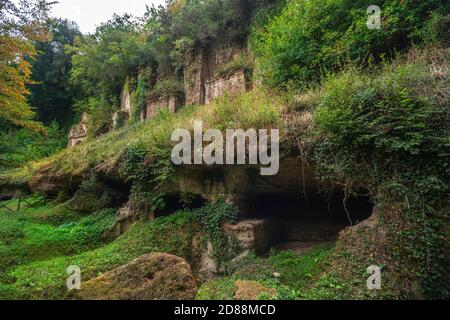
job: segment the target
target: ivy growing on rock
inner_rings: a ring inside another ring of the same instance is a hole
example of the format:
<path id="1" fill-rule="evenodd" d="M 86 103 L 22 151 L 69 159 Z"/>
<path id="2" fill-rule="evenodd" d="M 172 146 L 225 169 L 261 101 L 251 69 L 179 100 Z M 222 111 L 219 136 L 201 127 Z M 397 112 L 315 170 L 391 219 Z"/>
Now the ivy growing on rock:
<path id="1" fill-rule="evenodd" d="M 442 49 L 431 49 L 426 52 L 413 51 L 406 62 L 398 62 L 385 68 L 381 73 L 366 74 L 353 70 L 327 80 L 322 95 L 317 99 L 315 141 L 310 151 L 322 178 L 344 185 L 347 190 L 355 190 L 362 186 L 368 189 L 373 200 L 380 207 L 379 222 L 390 239 L 391 252 L 386 252 L 387 256 L 396 254 L 404 269 L 398 271 L 420 280 L 422 295 L 429 298 L 449 298 L 450 288 L 447 280 L 449 261 L 445 254 L 447 246 L 445 224 L 450 206 L 449 195 L 450 168 L 448 162 L 450 141 L 449 110 L 440 88 L 449 88 L 448 79 L 432 72 L 427 61 L 440 61 L 436 66 L 448 64 L 448 57 Z M 372 243 L 372 248 L 376 247 L 377 243 Z"/>
<path id="2" fill-rule="evenodd" d="M 163 147 L 155 145 L 151 148 L 141 143 L 136 143 L 128 146 L 125 152 L 122 168 L 126 177 L 132 184 L 130 199 L 137 210 L 154 211 L 165 208 L 163 197 L 165 195 L 158 190 L 162 184 L 169 182 L 173 179 L 174 167 L 170 157 L 172 151 L 167 147 Z"/>
<path id="3" fill-rule="evenodd" d="M 195 211 L 198 221 L 204 228 L 212 245 L 212 257 L 215 259 L 219 269 L 223 266 L 224 263 L 230 260 L 235 256 L 237 248 L 237 243 L 230 236 L 226 234 L 223 228 L 223 224 L 226 222 L 232 223 L 237 221 L 238 209 L 222 200 L 215 203 L 210 203 Z"/>

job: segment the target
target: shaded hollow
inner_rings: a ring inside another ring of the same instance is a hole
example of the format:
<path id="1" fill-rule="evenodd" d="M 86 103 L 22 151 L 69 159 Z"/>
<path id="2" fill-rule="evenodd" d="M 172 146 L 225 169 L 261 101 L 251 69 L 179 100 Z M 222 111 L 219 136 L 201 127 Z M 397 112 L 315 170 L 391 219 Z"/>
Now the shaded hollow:
<path id="1" fill-rule="evenodd" d="M 206 200 L 202 196 L 198 195 L 191 195 L 185 196 L 178 194 L 168 194 L 163 196 L 162 200 L 164 201 L 164 208 L 156 210 L 155 214 L 157 218 L 158 217 L 170 215 L 180 210 L 185 209 L 195 209 L 200 208 L 206 204 Z"/>
<path id="2" fill-rule="evenodd" d="M 285 194 L 263 193 L 249 196 L 242 202 L 240 221 L 238 226 L 234 228 L 236 234 L 242 238 L 248 237 L 248 225 L 255 225 L 251 233 L 253 248 L 257 253 L 262 254 L 274 246 L 282 249 L 305 250 L 311 245 L 319 243 L 336 241 L 340 231 L 348 226 L 356 224 L 368 218 L 372 213 L 373 205 L 367 197 L 350 197 L 344 202 L 344 193 L 338 192 L 327 197 L 317 194 L 310 194 L 306 197 L 299 194 Z M 247 229 L 246 236 L 241 230 Z"/>

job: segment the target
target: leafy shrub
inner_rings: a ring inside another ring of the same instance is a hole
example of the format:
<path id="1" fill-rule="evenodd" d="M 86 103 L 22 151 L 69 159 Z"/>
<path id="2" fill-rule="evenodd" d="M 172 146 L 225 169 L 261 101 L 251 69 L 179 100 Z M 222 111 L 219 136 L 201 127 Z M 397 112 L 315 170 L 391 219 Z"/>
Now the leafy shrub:
<path id="1" fill-rule="evenodd" d="M 177 79 L 175 78 L 170 78 L 172 79 L 167 79 L 159 81 L 156 84 L 152 91 L 152 96 L 159 98 L 169 98 L 173 96 L 178 97 L 182 97 L 184 93 L 184 87 L 182 83 Z"/>
<path id="2" fill-rule="evenodd" d="M 174 171 L 173 164 L 171 160 L 171 151 L 166 147 L 160 147 L 157 145 L 152 146 L 152 148 L 142 143 L 137 143 L 128 146 L 125 152 L 123 164 L 123 170 L 128 180 L 137 183 L 144 185 L 149 185 L 156 190 L 159 185 L 170 180 Z"/>
<path id="3" fill-rule="evenodd" d="M 9 133 L 2 133 L 0 137 L 0 170 L 20 167 L 31 161 L 38 160 L 51 155 L 63 149 L 67 143 L 67 139 L 64 132 L 60 129 L 58 124 L 54 121 L 47 129 L 48 135 L 44 137 L 29 130 L 25 129 L 15 130 Z"/>
<path id="4" fill-rule="evenodd" d="M 223 39 L 224 34 L 229 39 L 245 39 L 252 9 L 251 1 L 233 0 L 220 1 L 216 0 L 208 0 L 206 1 L 188 1 L 184 7 L 173 17 L 173 22 L 172 29 L 176 38 L 186 37 L 192 40 L 193 44 L 199 44 L 204 45 L 215 39 Z"/>
<path id="5" fill-rule="evenodd" d="M 256 53 L 259 66 L 267 78 L 268 84 L 275 86 L 304 86 L 311 80 L 319 80 L 321 76 L 340 68 L 349 61 L 356 63 L 365 63 L 373 58 L 379 61 L 384 55 L 391 56 L 396 51 L 408 47 L 411 42 L 421 42 L 421 31 L 426 27 L 426 23 L 432 16 L 432 11 L 440 12 L 445 15 L 449 14 L 445 0 L 435 0 L 427 2 L 386 0 L 377 2 L 382 11 L 382 23 L 381 30 L 369 30 L 366 25 L 367 19 L 366 9 L 373 3 L 363 0 L 320 0 L 316 1 L 300 0 L 295 0 L 289 2 L 279 15 L 271 19 L 265 27 L 253 29 L 253 48 Z"/>
<path id="6" fill-rule="evenodd" d="M 425 43 L 437 44 L 443 47 L 450 45 L 450 36 L 448 31 L 450 28 L 450 14 L 444 14 L 437 12 L 433 12 L 430 18 L 427 22 L 426 26 L 421 32 L 421 37 Z"/>
<path id="7" fill-rule="evenodd" d="M 82 104 L 84 110 L 88 110 L 89 117 L 88 120 L 88 134 L 89 138 L 94 138 L 99 136 L 107 132 L 111 127 L 111 122 L 112 110 L 116 109 L 112 106 L 104 97 L 96 96 L 89 98 L 87 102 L 79 102 L 79 105 Z"/>
<path id="8" fill-rule="evenodd" d="M 313 152 L 318 171 L 324 178 L 338 181 L 350 190 L 356 190 L 360 185 L 368 188 L 375 202 L 382 205 L 387 211 L 383 219 L 396 214 L 397 222 L 385 226 L 392 238 L 391 245 L 401 244 L 392 251 L 407 265 L 414 269 L 421 282 L 424 295 L 431 298 L 447 298 L 450 292 L 446 278 L 448 271 L 448 258 L 444 253 L 446 249 L 445 230 L 445 217 L 450 205 L 448 201 L 450 170 L 448 163 L 448 151 L 450 144 L 448 98 L 442 98 L 442 88 L 448 88 L 448 78 L 445 74 L 448 57 L 443 50 L 430 49 L 422 52 L 413 52 L 409 61 L 386 66 L 380 74 L 374 75 L 366 74 L 353 70 L 327 80 L 322 94 L 318 100 L 315 118 L 317 127 Z M 431 69 L 428 61 L 434 61 L 438 61 Z M 432 70 L 444 70 L 444 75 Z"/>
<path id="9" fill-rule="evenodd" d="M 122 168 L 125 175 L 132 184 L 131 193 L 129 199 L 135 210 L 146 214 L 164 209 L 165 203 L 163 198 L 164 194 L 157 189 L 164 183 L 168 183 L 173 179 L 174 167 L 171 158 L 171 154 L 167 147 L 160 147 L 155 144 L 152 148 L 142 143 L 137 143 L 128 146 L 125 152 Z"/>

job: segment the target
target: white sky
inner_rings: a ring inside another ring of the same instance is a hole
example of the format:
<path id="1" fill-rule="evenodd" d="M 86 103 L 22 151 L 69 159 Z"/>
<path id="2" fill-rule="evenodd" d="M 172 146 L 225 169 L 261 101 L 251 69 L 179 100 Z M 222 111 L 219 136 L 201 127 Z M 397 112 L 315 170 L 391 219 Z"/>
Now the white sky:
<path id="1" fill-rule="evenodd" d="M 68 19 L 74 21 L 79 25 L 80 29 L 83 33 L 91 33 L 95 31 L 96 26 L 110 19 L 114 13 L 121 15 L 125 13 L 129 13 L 136 16 L 142 16 L 145 12 L 145 5 L 155 4 L 156 6 L 165 3 L 165 0 L 57 0 L 59 3 L 53 5 L 52 16 Z"/>

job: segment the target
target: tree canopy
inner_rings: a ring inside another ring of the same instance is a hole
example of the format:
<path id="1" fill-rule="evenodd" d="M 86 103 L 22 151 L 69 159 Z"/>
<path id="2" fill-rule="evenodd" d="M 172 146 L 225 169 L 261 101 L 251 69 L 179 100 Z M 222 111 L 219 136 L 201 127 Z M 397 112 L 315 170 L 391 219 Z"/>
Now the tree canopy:
<path id="1" fill-rule="evenodd" d="M 0 121 L 5 125 L 28 128 L 34 131 L 45 132 L 44 126 L 35 120 L 35 113 L 30 107 L 27 100 L 27 95 L 30 93 L 27 87 L 31 82 L 31 65 L 30 60 L 36 56 L 37 52 L 32 41 L 44 41 L 49 39 L 49 34 L 45 24 L 47 20 L 47 15 L 51 4 L 44 0 L 23 0 L 17 3 L 10 0 L 0 0 Z"/>
<path id="2" fill-rule="evenodd" d="M 53 19 L 49 21 L 49 30 L 52 40 L 50 41 L 40 41 L 36 42 L 35 46 L 39 53 L 35 59 L 31 60 L 32 68 L 32 77 L 33 83 L 30 87 L 31 95 L 29 99 L 30 105 L 36 109 L 39 120 L 48 125 L 55 120 L 63 127 L 67 127 L 71 125 L 74 114 L 73 109 L 73 105 L 78 92 L 72 84 L 71 78 L 72 62 L 72 57 L 73 53 L 67 51 L 67 47 L 73 45 L 76 38 L 82 36 L 76 24 L 67 20 L 57 19 Z"/>

